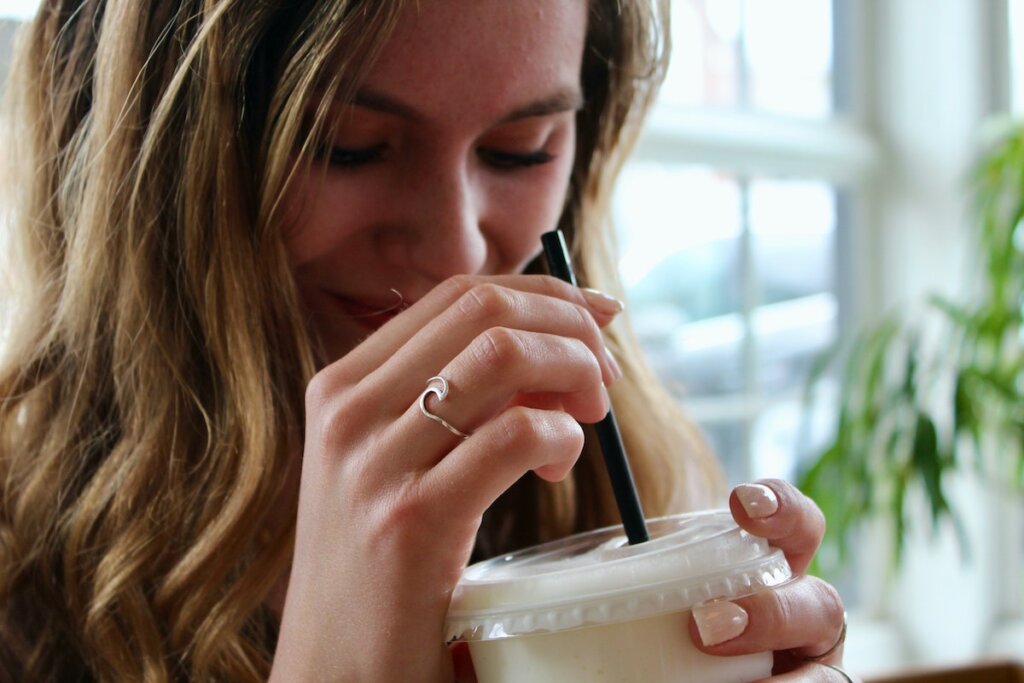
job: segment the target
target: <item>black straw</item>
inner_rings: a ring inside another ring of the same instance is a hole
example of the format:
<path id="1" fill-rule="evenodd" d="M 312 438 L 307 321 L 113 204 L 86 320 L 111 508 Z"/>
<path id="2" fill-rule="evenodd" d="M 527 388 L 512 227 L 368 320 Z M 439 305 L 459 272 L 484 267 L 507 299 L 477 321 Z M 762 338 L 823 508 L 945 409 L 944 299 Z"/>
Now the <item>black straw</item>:
<path id="1" fill-rule="evenodd" d="M 613 410 L 609 409 L 608 414 L 594 427 L 629 544 L 634 545 L 649 540 L 647 528 L 632 474 Z M 542 235 L 543 249 L 550 274 L 573 285 L 577 285 L 564 237 L 560 229 Z"/>

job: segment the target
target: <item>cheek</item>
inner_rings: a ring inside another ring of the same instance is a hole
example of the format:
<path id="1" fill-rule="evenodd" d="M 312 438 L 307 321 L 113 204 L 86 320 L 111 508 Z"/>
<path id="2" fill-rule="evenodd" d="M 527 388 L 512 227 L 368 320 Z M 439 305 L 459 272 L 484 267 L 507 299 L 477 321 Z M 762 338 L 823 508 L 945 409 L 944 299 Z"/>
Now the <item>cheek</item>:
<path id="1" fill-rule="evenodd" d="M 295 268 L 311 262 L 335 250 L 339 241 L 344 239 L 354 230 L 347 219 L 356 213 L 353 209 L 357 197 L 348 192 L 344 184 L 334 183 L 314 170 L 301 173 L 285 196 L 283 239 L 290 261 Z"/>
<path id="2" fill-rule="evenodd" d="M 530 182 L 518 181 L 513 188 L 505 188 L 501 195 L 501 225 L 500 238 L 503 243 L 503 253 L 514 256 L 510 260 L 514 262 L 516 270 L 521 270 L 537 253 L 541 247 L 540 237 L 544 233 L 555 229 L 565 206 L 572 167 L 571 155 L 564 160 L 560 158 L 546 167 L 534 171 Z"/>

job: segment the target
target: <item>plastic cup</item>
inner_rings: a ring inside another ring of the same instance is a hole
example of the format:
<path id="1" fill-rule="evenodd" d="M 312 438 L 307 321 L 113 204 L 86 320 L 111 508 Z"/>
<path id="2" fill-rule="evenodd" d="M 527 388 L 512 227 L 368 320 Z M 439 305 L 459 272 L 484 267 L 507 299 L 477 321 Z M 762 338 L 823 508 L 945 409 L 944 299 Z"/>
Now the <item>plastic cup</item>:
<path id="1" fill-rule="evenodd" d="M 727 510 L 662 517 L 648 522 L 651 541 L 629 546 L 620 526 L 587 532 L 466 567 L 453 595 L 446 625 L 449 640 L 467 640 L 479 683 L 683 683 L 738 683 L 770 676 L 773 656 L 770 652 L 718 658 L 698 651 L 690 639 L 687 623 L 691 607 L 717 599 L 739 597 L 785 582 L 792 574 L 782 552 L 738 528 Z"/>

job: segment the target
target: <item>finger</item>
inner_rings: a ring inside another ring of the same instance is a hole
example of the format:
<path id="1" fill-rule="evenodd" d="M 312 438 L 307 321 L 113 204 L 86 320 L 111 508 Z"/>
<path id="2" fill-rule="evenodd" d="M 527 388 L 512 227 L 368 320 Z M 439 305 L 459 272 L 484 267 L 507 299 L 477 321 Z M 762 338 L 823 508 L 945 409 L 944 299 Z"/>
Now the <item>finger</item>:
<path id="1" fill-rule="evenodd" d="M 528 293 L 485 283 L 473 288 L 416 334 L 411 341 L 396 352 L 376 373 L 377 386 L 386 393 L 378 398 L 381 402 L 405 392 L 419 393 L 421 378 L 416 375 L 427 369 L 440 369 L 472 342 L 489 330 L 500 328 L 557 335 L 582 341 L 596 360 L 604 383 L 609 384 L 616 378 L 616 367 L 605 347 L 601 332 L 590 313 L 580 306 L 557 298 Z"/>
<path id="2" fill-rule="evenodd" d="M 566 413 L 519 407 L 509 409 L 483 427 L 473 438 L 462 443 L 424 475 L 421 484 L 423 491 L 437 499 L 455 501 L 461 508 L 481 514 L 506 490 L 531 469 L 551 480 L 564 479 L 583 449 L 584 435 L 580 425 Z"/>
<path id="3" fill-rule="evenodd" d="M 477 432 L 472 438 L 478 440 L 480 427 L 511 406 L 544 407 L 565 412 L 579 422 L 597 422 L 608 412 L 607 395 L 601 383 L 600 370 L 589 349 L 578 340 L 502 328 L 494 328 L 484 333 L 442 370 L 441 375 L 448 380 L 449 392 L 443 401 L 433 395 L 424 399 L 424 408 L 465 433 Z M 414 401 L 388 431 L 387 439 L 396 445 L 415 443 L 417 452 L 400 463 L 380 463 L 384 467 L 407 466 L 414 461 L 422 468 L 432 466 L 461 441 L 458 437 L 422 414 L 419 401 Z M 530 396 L 540 397 L 534 401 L 529 400 Z"/>
<path id="4" fill-rule="evenodd" d="M 347 354 L 345 366 L 369 369 L 381 367 L 415 336 L 435 321 L 475 289 L 482 287 L 498 288 L 562 301 L 586 311 L 597 327 L 606 326 L 622 309 L 622 303 L 607 295 L 573 286 L 552 277 L 539 275 L 479 276 L 461 275 L 449 279 L 439 285 L 401 314 L 394 318 L 372 335 L 373 343 L 360 345 Z M 433 325 L 433 332 L 427 337 L 435 343 L 451 331 L 447 326 Z M 499 304 L 502 302 L 481 298 L 485 304 Z"/>
<path id="5" fill-rule="evenodd" d="M 804 573 L 818 548 L 825 530 L 825 520 L 823 514 L 814 502 L 789 483 L 776 479 L 766 479 L 736 487 L 730 497 L 729 506 L 739 526 L 752 534 L 766 539 L 774 546 L 783 551 L 794 573 Z"/>
<path id="6" fill-rule="evenodd" d="M 712 655 L 732 655 L 758 652 L 787 650 L 796 658 L 815 657 L 832 650 L 827 662 L 841 662 L 844 613 L 842 601 L 832 586 L 816 577 L 802 576 L 785 584 L 731 601 L 715 601 L 694 608 L 690 624 L 691 635 L 699 648 Z"/>
<path id="7" fill-rule="evenodd" d="M 454 677 L 455 683 L 478 683 L 473 666 L 467 642 L 454 642 L 449 647 L 453 663 Z"/>
<path id="8" fill-rule="evenodd" d="M 832 668 L 836 665 L 829 665 L 817 663 L 805 663 L 799 667 L 791 671 L 773 676 L 769 679 L 762 679 L 756 683 L 859 683 L 860 679 L 847 671 Z"/>

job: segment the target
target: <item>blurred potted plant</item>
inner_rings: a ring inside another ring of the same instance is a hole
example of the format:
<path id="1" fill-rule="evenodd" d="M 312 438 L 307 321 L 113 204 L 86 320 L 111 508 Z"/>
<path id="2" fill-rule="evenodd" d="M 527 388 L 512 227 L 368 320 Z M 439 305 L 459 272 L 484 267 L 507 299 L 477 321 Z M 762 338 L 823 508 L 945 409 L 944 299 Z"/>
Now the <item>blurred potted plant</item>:
<path id="1" fill-rule="evenodd" d="M 1022 490 L 1024 481 L 1024 290 L 1024 123 L 1008 124 L 979 161 L 971 178 L 977 232 L 979 279 L 977 290 L 964 302 L 933 296 L 924 317 L 912 321 L 895 314 L 858 336 L 850 348 L 824 356 L 813 371 L 807 400 L 811 402 L 824 374 L 837 369 L 840 383 L 838 416 L 834 436 L 800 476 L 799 487 L 820 504 L 828 520 L 822 570 L 845 565 L 852 531 L 869 518 L 880 514 L 892 523 L 895 562 L 900 561 L 911 515 L 908 492 L 918 487 L 924 493 L 935 527 L 944 520 L 954 523 L 964 550 L 967 546 L 943 482 L 946 473 L 973 467 L 984 475 Z"/>

